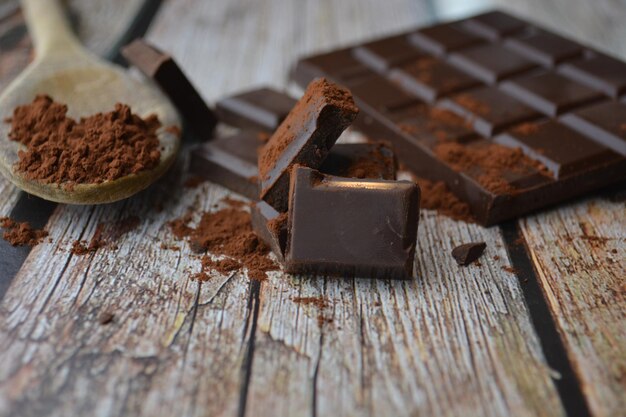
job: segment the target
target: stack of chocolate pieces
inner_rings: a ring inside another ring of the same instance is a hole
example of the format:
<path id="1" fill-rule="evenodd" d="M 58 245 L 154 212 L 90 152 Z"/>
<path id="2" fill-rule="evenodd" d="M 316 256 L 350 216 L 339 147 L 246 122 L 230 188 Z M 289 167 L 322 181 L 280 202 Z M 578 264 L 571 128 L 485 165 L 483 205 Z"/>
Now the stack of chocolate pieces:
<path id="1" fill-rule="evenodd" d="M 218 119 L 241 129 L 232 135 L 217 138 L 192 152 L 191 171 L 258 201 L 252 208 L 253 227 L 259 236 L 266 241 L 288 272 L 314 274 L 392 278 L 406 278 L 412 275 L 419 210 L 419 191 L 415 183 L 395 180 L 397 164 L 392 149 L 381 143 L 334 144 L 342 132 L 352 123 L 358 112 L 349 91 L 324 79 L 317 79 L 310 84 L 301 100 L 297 102 L 284 94 L 267 88 L 248 91 L 220 100 L 217 105 Z"/>

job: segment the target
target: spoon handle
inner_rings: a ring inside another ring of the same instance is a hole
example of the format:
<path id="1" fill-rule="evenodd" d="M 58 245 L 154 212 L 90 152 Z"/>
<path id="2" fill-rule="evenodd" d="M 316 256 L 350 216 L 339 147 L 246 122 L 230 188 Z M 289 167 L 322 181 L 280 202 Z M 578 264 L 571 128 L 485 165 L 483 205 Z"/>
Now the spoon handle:
<path id="1" fill-rule="evenodd" d="M 68 20 L 59 0 L 22 0 L 22 5 L 25 15 L 27 25 L 34 42 L 37 60 L 51 54 L 70 54 L 80 47 L 80 43 L 71 28 Z"/>

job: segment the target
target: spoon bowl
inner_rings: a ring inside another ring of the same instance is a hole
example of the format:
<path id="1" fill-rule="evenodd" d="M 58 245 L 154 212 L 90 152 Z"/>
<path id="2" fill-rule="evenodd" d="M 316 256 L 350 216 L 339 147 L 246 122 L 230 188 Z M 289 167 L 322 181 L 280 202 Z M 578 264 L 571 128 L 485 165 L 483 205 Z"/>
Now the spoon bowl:
<path id="1" fill-rule="evenodd" d="M 25 191 L 51 201 L 75 204 L 92 204 L 107 203 L 126 198 L 145 188 L 162 175 L 173 163 L 180 145 L 180 139 L 169 126 L 180 126 L 180 119 L 174 107 L 158 88 L 148 80 L 133 77 L 122 68 L 102 60 L 82 47 L 71 32 L 56 0 L 24 0 L 23 4 L 30 31 L 35 41 L 36 57 L 32 64 L 0 95 L 0 171 L 17 186 Z M 11 126 L 1 121 L 11 116 L 15 107 L 31 103 L 38 94 L 45 94 L 68 106 L 68 116 L 76 119 L 113 110 L 116 103 L 128 104 L 133 112 L 142 117 L 155 113 L 163 126 L 157 131 L 161 155 L 159 163 L 155 168 L 102 183 L 81 183 L 68 187 L 64 184 L 48 183 L 27 179 L 14 168 L 19 158 L 18 151 L 26 146 L 8 139 Z"/>

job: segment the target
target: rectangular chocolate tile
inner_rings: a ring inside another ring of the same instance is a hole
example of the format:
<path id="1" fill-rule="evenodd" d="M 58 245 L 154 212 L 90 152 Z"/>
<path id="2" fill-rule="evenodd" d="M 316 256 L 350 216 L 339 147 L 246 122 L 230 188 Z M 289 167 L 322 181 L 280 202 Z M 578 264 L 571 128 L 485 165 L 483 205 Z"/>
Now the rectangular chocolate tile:
<path id="1" fill-rule="evenodd" d="M 467 30 L 493 41 L 497 40 L 505 36 L 518 32 L 526 27 L 526 23 L 508 14 L 495 10 L 478 15 L 463 21 L 462 26 Z"/>
<path id="2" fill-rule="evenodd" d="M 520 55 L 508 49 L 501 44 L 495 43 L 468 48 L 461 51 L 455 52 L 450 55 L 449 62 L 462 70 L 487 83 L 493 84 L 503 79 L 529 70 L 535 67 L 535 63 Z"/>
<path id="3" fill-rule="evenodd" d="M 419 189 L 415 183 L 407 181 L 395 181 L 348 179 L 324 175 L 312 169 L 295 166 L 292 175 L 289 202 L 288 238 L 286 258 L 286 272 L 349 277 L 391 278 L 408 278 L 412 276 L 419 214 Z"/>
<path id="4" fill-rule="evenodd" d="M 418 99 L 408 94 L 385 78 L 379 75 L 369 77 L 350 87 L 352 93 L 358 101 L 359 106 L 366 105 L 376 110 L 389 115 L 395 112 L 418 102 Z"/>
<path id="5" fill-rule="evenodd" d="M 376 73 L 354 57 L 351 47 L 318 55 L 312 56 L 299 60 L 291 76 L 299 83 L 305 85 L 313 79 L 324 76 L 338 83 L 349 86 L 357 81 Z"/>
<path id="6" fill-rule="evenodd" d="M 623 155 L 626 156 L 626 103 L 610 101 L 612 102 L 605 102 L 581 109 L 569 114 L 562 116 L 560 120 L 567 125 L 587 136 Z"/>
<path id="7" fill-rule="evenodd" d="M 258 173 L 257 166 L 257 150 L 263 144 L 258 138 L 258 132 L 250 131 L 243 131 L 233 135 L 220 137 L 192 151 L 189 170 L 194 174 L 230 189 L 252 200 L 258 199 L 259 193 L 257 178 Z"/>
<path id="8" fill-rule="evenodd" d="M 600 90 L 609 96 L 615 98 L 626 92 L 626 63 L 605 55 L 594 53 L 590 57 L 580 59 L 562 64 L 559 68 L 559 72 L 581 83 Z"/>
<path id="9" fill-rule="evenodd" d="M 519 100 L 549 116 L 555 116 L 565 111 L 584 104 L 599 100 L 603 97 L 599 91 L 578 83 L 554 72 L 548 72 L 518 78 L 504 82 L 501 86 L 503 90 Z"/>
<path id="10" fill-rule="evenodd" d="M 171 56 L 140 38 L 122 48 L 121 53 L 128 62 L 137 68 L 145 75 L 153 80 L 164 92 L 178 109 L 186 123 L 186 127 L 190 128 L 198 139 L 206 140 L 211 138 L 214 129 L 217 123 L 217 117 L 209 107 Z"/>
<path id="11" fill-rule="evenodd" d="M 594 167 L 615 161 L 620 158 L 616 153 L 556 121 L 552 120 L 525 123 L 497 136 L 494 141 L 503 145 L 515 148 L 519 147 L 530 157 L 541 162 L 558 179 L 571 174 L 583 171 L 590 167 Z"/>
<path id="12" fill-rule="evenodd" d="M 351 94 L 348 90 L 323 78 L 317 78 L 309 84 L 303 96 L 270 138 L 259 154 L 259 181 L 261 185 L 260 197 L 282 213 L 287 207 L 291 167 L 297 164 L 317 168 L 321 165 L 339 136 L 353 121 L 358 113 Z"/>
<path id="13" fill-rule="evenodd" d="M 399 129 L 406 134 L 413 137 L 422 144 L 427 147 L 432 147 L 440 142 L 451 142 L 466 143 L 478 137 L 472 128 L 472 124 L 463 117 L 445 108 L 433 107 L 423 104 L 418 104 L 402 111 L 394 115 L 392 119 Z"/>
<path id="14" fill-rule="evenodd" d="M 319 169 L 323 173 L 340 177 L 355 178 L 361 178 L 393 180 L 396 178 L 397 163 L 395 155 L 391 148 L 388 145 L 380 143 L 350 143 L 346 144 L 335 144 Z"/>
<path id="15" fill-rule="evenodd" d="M 443 60 L 433 57 L 425 57 L 411 61 L 391 70 L 388 77 L 407 91 L 429 102 L 433 102 L 442 96 L 479 85 L 480 81 L 448 64 Z"/>
<path id="16" fill-rule="evenodd" d="M 539 117 L 539 113 L 530 107 L 515 99 L 501 91 L 496 87 L 484 87 L 482 88 L 458 94 L 442 100 L 441 105 L 465 117 L 472 122 L 476 131 L 482 135 L 488 137 L 512 125 L 530 120 Z"/>
<path id="17" fill-rule="evenodd" d="M 366 43 L 355 48 L 353 51 L 354 56 L 370 68 L 376 72 L 383 73 L 393 67 L 415 59 L 424 55 L 424 51 L 420 50 L 407 40 L 407 33 L 395 36 Z"/>
<path id="18" fill-rule="evenodd" d="M 577 43 L 552 33 L 538 29 L 534 29 L 522 35 L 509 38 L 505 41 L 506 46 L 531 60 L 548 67 L 552 67 L 563 61 L 577 56 L 582 54 L 583 48 Z"/>
<path id="19" fill-rule="evenodd" d="M 267 87 L 260 87 L 220 99 L 216 104 L 216 109 L 220 120 L 230 125 L 241 128 L 254 128 L 273 132 L 284 119 L 292 108 L 294 107 L 297 101 L 285 94 Z"/>
<path id="20" fill-rule="evenodd" d="M 449 52 L 484 42 L 484 39 L 469 32 L 463 28 L 461 24 L 456 23 L 445 23 L 421 29 L 409 36 L 409 40 L 415 45 L 438 56 L 442 56 Z"/>

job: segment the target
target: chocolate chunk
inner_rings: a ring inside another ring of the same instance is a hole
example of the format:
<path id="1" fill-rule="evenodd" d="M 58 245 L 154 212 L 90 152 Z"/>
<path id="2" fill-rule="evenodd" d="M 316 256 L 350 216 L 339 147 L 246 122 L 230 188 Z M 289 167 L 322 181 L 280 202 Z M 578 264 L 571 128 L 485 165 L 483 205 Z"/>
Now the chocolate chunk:
<path id="1" fill-rule="evenodd" d="M 242 131 L 233 135 L 220 137 L 196 149 L 191 152 L 190 170 L 193 174 L 221 185 L 247 197 L 254 200 L 258 199 L 259 189 L 257 178 L 258 173 L 257 166 L 257 151 L 261 144 L 258 138 L 258 133 L 253 131 Z"/>
<path id="2" fill-rule="evenodd" d="M 410 41 L 415 45 L 436 55 L 443 55 L 451 51 L 459 49 L 484 42 L 482 38 L 474 35 L 463 28 L 461 24 L 457 23 L 445 23 L 422 29 L 409 36 Z"/>
<path id="3" fill-rule="evenodd" d="M 429 102 L 433 102 L 437 99 L 445 95 L 479 85 L 480 83 L 477 79 L 464 73 L 442 60 L 432 57 L 425 57 L 414 61 L 412 61 L 391 70 L 389 77 L 409 92 Z"/>
<path id="4" fill-rule="evenodd" d="M 456 247 L 452 250 L 452 255 L 456 261 L 458 265 L 463 266 L 467 266 L 481 257 L 486 247 L 486 242 L 475 242 L 473 243 L 463 244 Z"/>
<path id="5" fill-rule="evenodd" d="M 557 36 L 503 12 L 493 11 L 456 22 L 440 24 L 406 33 L 407 39 L 426 54 L 407 60 L 401 52 L 405 40 L 402 34 L 370 41 L 365 44 L 306 58 L 296 66 L 295 79 L 303 85 L 311 80 L 310 71 L 336 79 L 344 77 L 361 112 L 353 124 L 371 139 L 390 141 L 403 164 L 418 176 L 445 184 L 460 199 L 467 203 L 478 223 L 489 225 L 513 218 L 626 179 L 626 95 L 626 64 L 618 60 L 580 46 L 576 42 Z M 452 89 L 447 83 L 457 77 L 443 76 L 453 61 L 457 61 L 456 72 L 466 79 L 480 77 L 488 83 L 508 79 L 493 86 L 456 84 Z M 541 124 L 552 121 L 533 135 L 521 137 L 511 131 L 528 124 Z M 415 62 L 434 62 L 432 74 L 408 67 Z M 595 103 L 599 98 L 598 92 L 614 97 L 615 102 Z M 546 138 L 543 129 L 558 136 Z"/>
<path id="6" fill-rule="evenodd" d="M 543 122 L 522 124 L 496 137 L 494 141 L 513 148 L 520 148 L 532 158 L 541 162 L 557 179 L 574 173 L 581 172 L 588 168 L 615 161 L 619 159 L 618 155 L 600 144 L 553 120 Z"/>
<path id="7" fill-rule="evenodd" d="M 598 100 L 602 97 L 601 93 L 586 86 L 578 83 L 556 73 L 548 72 L 519 78 L 509 81 L 504 82 L 501 87 L 504 91 L 537 110 L 549 116 L 555 116 L 569 109 Z"/>
<path id="8" fill-rule="evenodd" d="M 505 36 L 513 34 L 523 29 L 526 25 L 524 22 L 514 17 L 499 11 L 491 11 L 473 17 L 463 22 L 463 28 L 493 41 L 497 40 Z"/>
<path id="9" fill-rule="evenodd" d="M 287 211 L 289 180 L 292 165 L 298 164 L 318 169 L 341 133 L 352 123 L 358 112 L 351 95 L 349 91 L 322 78 L 314 81 L 309 85 L 304 95 L 262 149 L 259 155 L 259 179 L 261 186 L 260 197 L 279 211 Z"/>
<path id="10" fill-rule="evenodd" d="M 217 117 L 209 107 L 171 56 L 161 51 L 144 40 L 140 38 L 122 48 L 121 53 L 128 62 L 137 68 L 145 75 L 153 80 L 164 92 L 178 109 L 189 127 L 197 138 L 205 140 L 210 138 L 217 123 Z"/>
<path id="11" fill-rule="evenodd" d="M 284 252 L 287 239 L 287 213 L 280 213 L 267 203 L 260 201 L 251 206 L 251 220 L 253 229 L 259 238 L 265 242 L 276 256 L 282 262 L 284 258 Z"/>
<path id="12" fill-rule="evenodd" d="M 362 178 L 392 180 L 396 179 L 397 162 L 394 154 L 390 147 L 384 144 L 364 143 L 352 143 L 350 144 L 336 144 L 332 149 L 319 170 L 323 173 L 336 176 L 350 178 Z"/>
<path id="13" fill-rule="evenodd" d="M 526 71 L 536 66 L 533 62 L 499 44 L 488 44 L 478 46 L 453 53 L 450 57 L 450 63 L 456 66 L 462 70 L 487 83 L 493 84 L 503 79 Z"/>
<path id="14" fill-rule="evenodd" d="M 579 44 L 549 32 L 535 29 L 518 37 L 509 38 L 506 42 L 507 47 L 528 58 L 544 66 L 551 67 L 562 61 L 575 57 L 581 54 L 583 49 Z"/>
<path id="15" fill-rule="evenodd" d="M 294 166 L 289 195 L 289 233 L 286 257 L 286 271 L 293 273 L 380 278 L 407 278 L 412 276 L 419 212 L 419 189 L 413 182 L 401 181 L 368 180 L 350 179 L 324 175 L 309 168 Z"/>
<path id="16" fill-rule="evenodd" d="M 443 106 L 465 117 L 472 122 L 474 127 L 477 132 L 485 136 L 490 136 L 512 125 L 530 120 L 539 117 L 538 112 L 494 87 L 485 87 L 475 90 L 458 94 L 442 101 Z"/>
<path id="17" fill-rule="evenodd" d="M 232 96 L 226 97 L 218 101 L 216 105 L 216 110 L 220 120 L 235 127 L 246 128 L 254 128 L 273 132 L 280 124 L 295 105 L 297 101 L 283 93 L 266 87 L 262 87 L 237 94 Z"/>
<path id="18" fill-rule="evenodd" d="M 619 153 L 626 156 L 626 104 L 618 102 L 604 102 L 577 111 L 566 115 L 561 118 L 562 122 Z"/>
<path id="19" fill-rule="evenodd" d="M 384 72 L 388 70 L 392 67 L 415 59 L 425 55 L 423 51 L 413 46 L 408 40 L 405 34 L 367 43 L 354 49 L 354 56 L 370 68 L 377 72 Z"/>
<path id="20" fill-rule="evenodd" d="M 597 89 L 614 98 L 626 92 L 626 63 L 604 55 L 594 53 L 591 57 L 565 63 L 559 68 L 559 72 L 573 79 L 591 87 Z"/>

